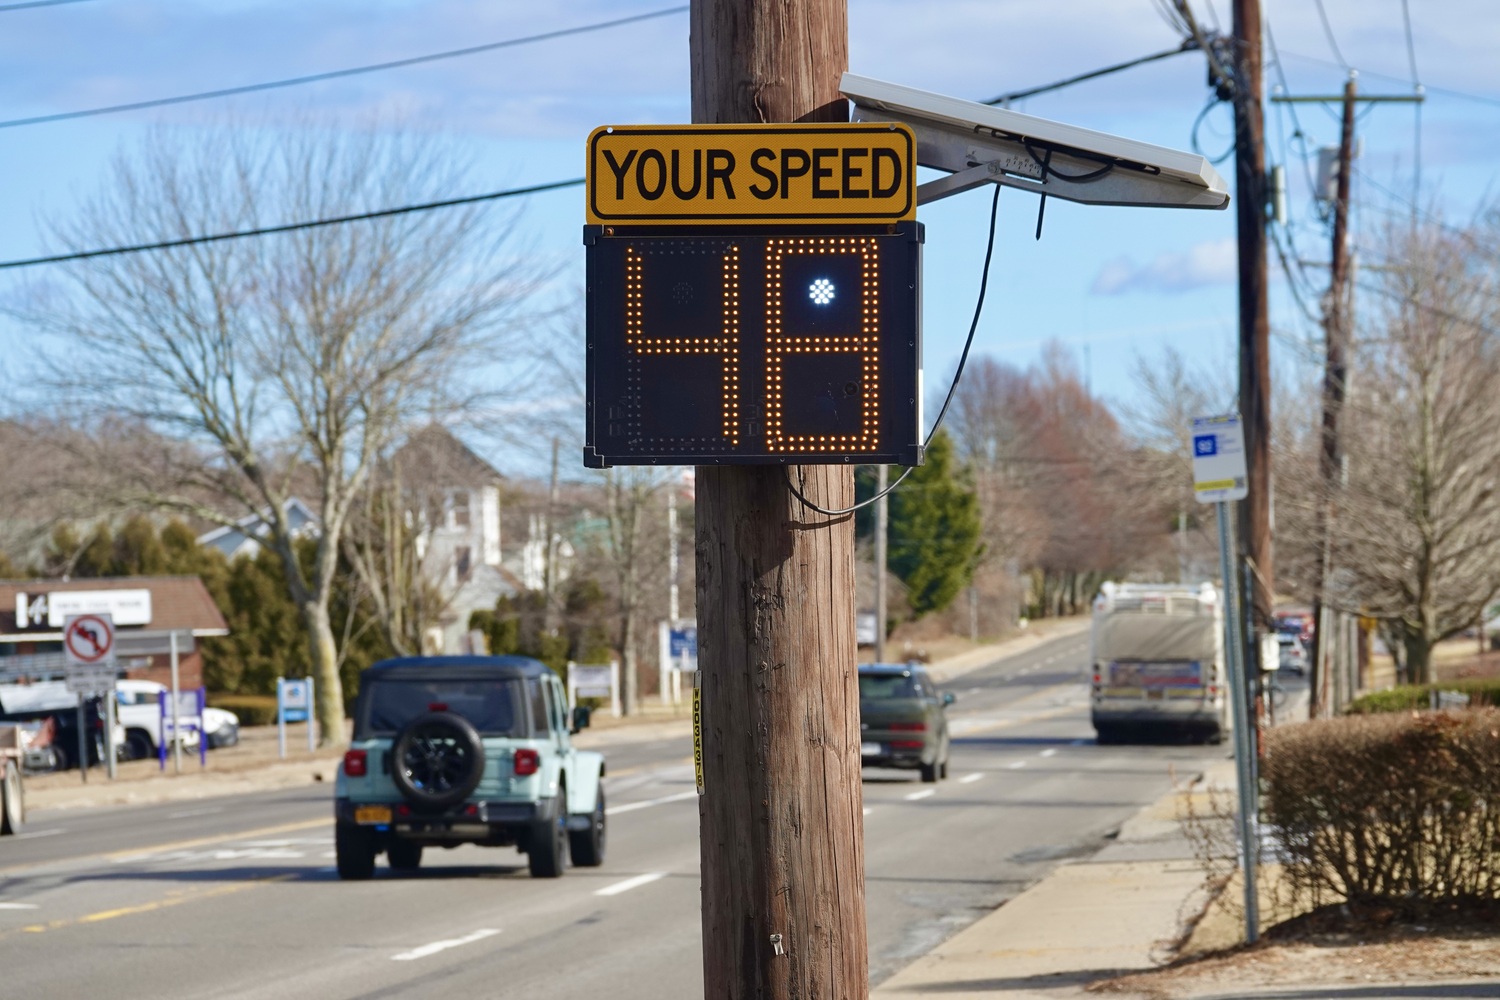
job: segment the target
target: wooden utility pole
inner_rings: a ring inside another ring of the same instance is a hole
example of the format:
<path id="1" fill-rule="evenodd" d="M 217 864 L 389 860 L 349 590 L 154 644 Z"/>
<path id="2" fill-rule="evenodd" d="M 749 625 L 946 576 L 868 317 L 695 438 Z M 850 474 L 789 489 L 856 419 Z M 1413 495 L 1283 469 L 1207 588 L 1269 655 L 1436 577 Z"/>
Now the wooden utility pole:
<path id="1" fill-rule="evenodd" d="M 703 782 L 699 803 L 705 1000 L 864 1000 L 868 993 L 859 719 L 854 626 L 854 539 L 852 518 L 821 516 L 800 505 L 787 488 L 788 474 L 811 501 L 830 510 L 850 507 L 854 496 L 852 466 L 747 466 L 698 467 L 695 509 Z M 694 0 L 691 9 L 692 110 L 694 123 L 846 121 L 848 105 L 837 90 L 847 62 L 847 12 L 844 0 Z"/>
<path id="2" fill-rule="evenodd" d="M 1238 239 L 1240 411 L 1245 438 L 1248 496 L 1240 505 L 1240 535 L 1243 555 L 1252 565 L 1253 594 L 1248 595 L 1254 624 L 1269 627 L 1274 617 L 1274 560 L 1270 521 L 1272 483 L 1269 457 L 1271 398 L 1266 227 L 1266 180 L 1264 161 L 1261 18 L 1260 0 L 1233 0 L 1236 177 L 1235 206 Z M 1247 638 L 1250 650 L 1257 649 L 1253 639 Z"/>
<path id="3" fill-rule="evenodd" d="M 1352 74 L 1344 86 L 1341 137 L 1333 218 L 1330 286 L 1324 312 L 1325 344 L 1325 373 L 1322 395 L 1322 429 L 1319 468 L 1322 494 L 1317 512 L 1317 532 L 1321 549 L 1314 582 L 1314 632 L 1310 654 L 1310 718 L 1316 718 L 1339 705 L 1327 705 L 1329 639 L 1325 611 L 1325 590 L 1332 567 L 1332 533 L 1342 475 L 1343 455 L 1340 427 L 1345 397 L 1350 332 L 1347 313 L 1349 265 L 1347 232 L 1356 102 L 1356 81 Z"/>

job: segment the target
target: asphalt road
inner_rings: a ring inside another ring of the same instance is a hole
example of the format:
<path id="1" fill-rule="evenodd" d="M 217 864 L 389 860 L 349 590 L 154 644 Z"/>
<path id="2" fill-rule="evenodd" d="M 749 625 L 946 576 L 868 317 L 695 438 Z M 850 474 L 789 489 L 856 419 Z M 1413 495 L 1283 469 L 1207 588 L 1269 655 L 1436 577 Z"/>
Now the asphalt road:
<path id="1" fill-rule="evenodd" d="M 521 855 L 510 849 L 429 849 L 419 872 L 400 876 L 381 866 L 371 882 L 342 883 L 333 872 L 329 787 L 160 806 L 35 815 L 25 835 L 0 842 L 0 992 L 6 997 L 214 998 L 381 998 L 453 996 L 652 999 L 701 995 L 697 811 L 687 737 L 626 742 L 624 735 L 608 746 L 609 854 L 602 869 L 574 869 L 560 880 L 532 880 Z M 1171 787 L 1171 769 L 1186 773 L 1227 750 L 1203 746 L 1094 746 L 1083 681 L 1087 639 L 1079 635 L 1049 642 L 955 679 L 950 779 L 924 786 L 909 772 L 869 770 L 863 782 L 872 981 L 878 982 L 1044 875 L 1063 859 L 1097 851 L 1124 819 Z"/>

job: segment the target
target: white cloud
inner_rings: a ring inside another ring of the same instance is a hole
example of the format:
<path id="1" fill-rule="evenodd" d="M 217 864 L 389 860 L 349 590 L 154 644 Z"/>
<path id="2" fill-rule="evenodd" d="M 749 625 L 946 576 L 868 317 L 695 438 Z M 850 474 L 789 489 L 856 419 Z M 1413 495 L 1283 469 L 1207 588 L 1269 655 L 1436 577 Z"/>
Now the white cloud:
<path id="1" fill-rule="evenodd" d="M 1164 253 L 1139 266 L 1128 257 L 1117 257 L 1105 263 L 1094 280 L 1091 290 L 1096 295 L 1116 295 L 1132 292 L 1180 293 L 1206 287 L 1231 284 L 1235 281 L 1237 272 L 1237 252 L 1234 238 L 1198 243 L 1184 253 Z"/>

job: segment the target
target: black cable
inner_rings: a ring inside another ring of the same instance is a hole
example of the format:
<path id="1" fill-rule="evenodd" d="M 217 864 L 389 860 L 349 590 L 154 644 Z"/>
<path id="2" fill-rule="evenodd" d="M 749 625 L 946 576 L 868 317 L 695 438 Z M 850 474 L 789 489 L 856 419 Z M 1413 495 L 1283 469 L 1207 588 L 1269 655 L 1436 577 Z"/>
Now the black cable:
<path id="1" fill-rule="evenodd" d="M 1156 53 L 1075 76 L 1050 84 L 1004 94 L 988 100 L 980 102 L 987 105 L 1004 105 L 1012 101 L 1063 88 L 1078 83 L 1197 49 L 1197 42 L 1191 38 L 1184 41 L 1180 47 Z"/>
<path id="2" fill-rule="evenodd" d="M 1190 134 L 1190 140 L 1193 151 L 1208 159 L 1210 163 L 1216 165 L 1223 162 L 1233 155 L 1236 147 L 1233 138 L 1225 152 L 1216 157 L 1208 157 L 1201 148 L 1198 139 L 1198 133 L 1201 126 L 1210 111 L 1221 102 L 1214 98 L 1204 105 L 1194 122 Z"/>
<path id="3" fill-rule="evenodd" d="M 289 232 L 325 226 L 349 223 L 544 192 L 584 184 L 584 177 L 514 189 L 317 220 L 300 222 L 240 231 L 71 253 L 45 257 L 0 262 L 0 270 L 26 267 L 171 248 Z"/>
<path id="4" fill-rule="evenodd" d="M 1330 48 L 1338 61 L 1346 71 L 1351 68 L 1343 56 L 1337 44 L 1328 18 L 1324 7 L 1323 0 L 1314 0 Z"/>
<path id="5" fill-rule="evenodd" d="M 178 96 L 12 120 L 0 121 L 0 128 L 17 127 L 190 102 L 299 85 L 442 60 L 610 28 L 687 11 L 689 6 L 678 6 L 623 18 L 454 50 L 304 76 Z"/>
<path id="6" fill-rule="evenodd" d="M 997 183 L 992 199 L 987 246 L 975 309 L 964 347 L 949 390 L 932 428 L 924 441 L 924 448 L 929 445 L 940 427 L 955 394 L 970 352 L 981 316 L 986 296 L 988 278 L 994 247 L 999 198 L 1001 187 Z M 806 498 L 793 482 L 788 467 L 782 465 L 784 477 L 791 493 L 807 508 L 823 515 L 833 517 L 845 516 L 868 506 L 889 495 L 916 467 L 909 467 L 882 492 L 864 501 L 847 508 L 832 510 L 821 507 Z"/>
<path id="7" fill-rule="evenodd" d="M 23 2 L 0 5 L 0 12 L 75 3 L 86 1 L 84 0 L 29 0 Z"/>
<path id="8" fill-rule="evenodd" d="M 1080 174 L 1065 174 L 1050 166 L 1050 156 L 1053 151 L 1050 147 L 1044 147 L 1049 155 L 1045 160 L 1037 155 L 1033 141 L 1027 138 L 1022 138 L 1022 145 L 1032 159 L 1043 171 L 1043 182 L 1048 175 L 1070 182 L 1083 182 L 1099 178 L 1113 170 L 1115 166 L 1115 161 L 1104 162 L 1098 169 Z M 1089 158 L 1076 153 L 1070 152 L 1066 154 L 1083 158 Z"/>

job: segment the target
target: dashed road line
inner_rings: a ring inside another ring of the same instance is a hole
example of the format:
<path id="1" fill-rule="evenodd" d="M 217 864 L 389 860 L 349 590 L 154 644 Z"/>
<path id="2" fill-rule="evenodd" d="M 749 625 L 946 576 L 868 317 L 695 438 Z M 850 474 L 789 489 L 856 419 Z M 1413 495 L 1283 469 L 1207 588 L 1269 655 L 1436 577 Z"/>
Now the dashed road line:
<path id="1" fill-rule="evenodd" d="M 483 928 L 462 937 L 434 942 L 390 957 L 395 961 L 410 961 L 428 957 L 443 951 L 473 943 L 500 933 L 498 929 Z"/>
<path id="2" fill-rule="evenodd" d="M 597 890 L 594 894 L 598 896 L 614 896 L 664 878 L 667 874 L 666 872 L 652 872 L 636 876 Z"/>
<path id="3" fill-rule="evenodd" d="M 984 773 L 976 772 L 967 775 L 959 779 L 959 783 L 964 784 L 972 783 L 980 780 L 984 777 Z"/>
<path id="4" fill-rule="evenodd" d="M 606 815 L 614 815 L 669 803 L 698 798 L 698 793 L 694 790 L 654 799 L 611 806 L 607 806 Z"/>
<path id="5" fill-rule="evenodd" d="M 32 910 L 38 908 L 38 904 L 18 903 L 12 903 L 0 902 L 0 910 Z"/>
<path id="6" fill-rule="evenodd" d="M 1025 760 L 1019 760 L 1013 762 L 1008 765 L 1008 769 L 1016 770 L 1026 767 L 1027 763 Z"/>
<path id="7" fill-rule="evenodd" d="M 907 794 L 903 797 L 907 801 L 917 801 L 934 796 L 936 793 L 936 789 L 927 789 Z"/>
<path id="8" fill-rule="evenodd" d="M 1054 748 L 1049 748 L 1041 751 L 1040 756 L 1044 758 L 1055 756 L 1058 751 Z"/>

